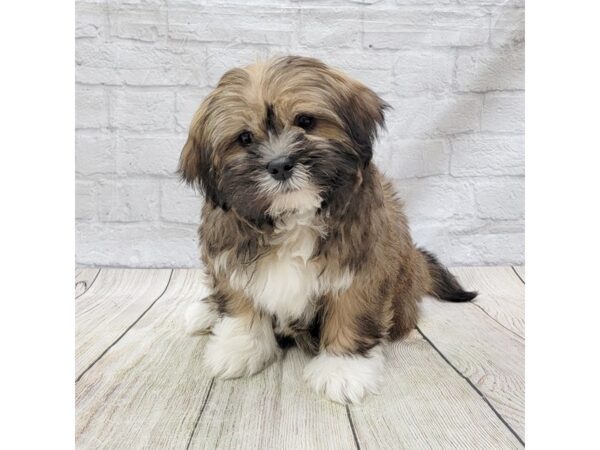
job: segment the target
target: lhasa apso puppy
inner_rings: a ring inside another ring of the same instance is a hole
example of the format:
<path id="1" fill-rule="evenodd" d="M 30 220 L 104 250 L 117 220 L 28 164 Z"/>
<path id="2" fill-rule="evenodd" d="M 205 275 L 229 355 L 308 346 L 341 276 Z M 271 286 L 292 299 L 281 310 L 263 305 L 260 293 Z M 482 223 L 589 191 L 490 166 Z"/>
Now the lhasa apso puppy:
<path id="1" fill-rule="evenodd" d="M 388 105 L 369 88 L 313 58 L 288 56 L 228 71 L 196 111 L 180 160 L 180 174 L 189 183 L 198 186 L 205 197 L 199 234 L 202 260 L 212 293 L 189 307 L 186 316 L 189 333 L 210 332 L 204 358 L 211 375 L 227 379 L 255 374 L 277 358 L 285 346 L 295 344 L 314 355 L 304 370 L 304 378 L 315 391 L 338 403 L 359 402 L 369 393 L 377 392 L 384 368 L 383 343 L 402 337 L 417 325 L 419 299 L 426 294 L 456 302 L 472 300 L 477 293 L 465 291 L 433 255 L 413 245 L 407 222 L 393 188 L 372 162 L 373 144 Z"/>

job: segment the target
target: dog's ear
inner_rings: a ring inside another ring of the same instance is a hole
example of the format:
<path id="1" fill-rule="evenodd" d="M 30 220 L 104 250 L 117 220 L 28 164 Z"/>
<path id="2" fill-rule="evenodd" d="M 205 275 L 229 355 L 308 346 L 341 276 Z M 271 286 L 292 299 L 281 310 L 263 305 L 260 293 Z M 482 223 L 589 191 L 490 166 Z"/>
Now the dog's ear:
<path id="1" fill-rule="evenodd" d="M 182 150 L 179 161 L 178 173 L 183 180 L 190 185 L 199 187 L 204 194 L 207 200 L 211 201 L 217 206 L 227 209 L 226 203 L 218 191 L 217 182 L 213 168 L 211 158 L 212 150 L 210 145 L 205 136 L 205 124 L 208 99 L 206 99 L 195 114 L 191 124 L 187 140 Z"/>
<path id="2" fill-rule="evenodd" d="M 384 128 L 385 122 L 384 112 L 390 106 L 373 91 L 359 82 L 350 78 L 345 75 L 340 73 L 338 78 L 341 82 L 340 92 L 341 94 L 341 103 L 338 107 L 338 114 L 345 123 L 347 132 L 353 141 L 359 153 L 361 160 L 365 166 L 370 163 L 373 153 L 373 143 L 380 128 Z"/>
<path id="3" fill-rule="evenodd" d="M 187 140 L 182 150 L 179 161 L 178 173 L 183 180 L 190 185 L 195 185 L 196 183 L 200 183 L 199 177 L 200 173 L 200 162 L 201 150 L 197 139 L 193 130 L 190 130 Z"/>
<path id="4" fill-rule="evenodd" d="M 202 102 L 194 114 L 189 129 L 188 138 L 182 150 L 179 161 L 178 173 L 182 179 L 190 185 L 204 188 L 205 180 L 202 179 L 202 174 L 205 164 L 209 163 L 210 150 L 206 145 L 204 137 L 205 133 L 207 109 L 210 101 L 207 96 Z"/>

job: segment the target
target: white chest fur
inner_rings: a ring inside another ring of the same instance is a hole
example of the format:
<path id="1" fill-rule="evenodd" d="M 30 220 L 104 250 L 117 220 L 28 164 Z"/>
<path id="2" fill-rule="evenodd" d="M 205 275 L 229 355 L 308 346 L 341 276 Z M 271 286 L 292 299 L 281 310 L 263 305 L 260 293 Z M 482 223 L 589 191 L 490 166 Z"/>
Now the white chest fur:
<path id="1" fill-rule="evenodd" d="M 277 229 L 270 243 L 270 250 L 250 267 L 244 270 L 234 270 L 230 275 L 230 282 L 234 288 L 243 290 L 253 301 L 257 307 L 278 317 L 281 322 L 289 322 L 311 312 L 313 300 L 320 294 L 321 284 L 319 278 L 322 268 L 319 264 L 311 259 L 321 231 L 318 226 L 314 225 L 314 214 L 286 219 L 285 223 L 278 224 Z"/>
<path id="2" fill-rule="evenodd" d="M 257 308 L 276 317 L 281 325 L 292 322 L 297 319 L 310 319 L 315 311 L 316 301 L 322 295 L 328 293 L 340 294 L 349 288 L 353 281 L 353 273 L 348 269 L 341 269 L 336 262 L 326 262 L 322 258 L 316 259 L 312 258 L 319 238 L 326 233 L 315 216 L 314 209 L 301 214 L 295 215 L 277 224 L 276 230 L 262 256 L 254 263 L 248 266 L 236 262 L 229 250 L 214 260 L 214 267 L 216 271 L 228 277 L 232 288 L 243 291 L 253 301 Z"/>

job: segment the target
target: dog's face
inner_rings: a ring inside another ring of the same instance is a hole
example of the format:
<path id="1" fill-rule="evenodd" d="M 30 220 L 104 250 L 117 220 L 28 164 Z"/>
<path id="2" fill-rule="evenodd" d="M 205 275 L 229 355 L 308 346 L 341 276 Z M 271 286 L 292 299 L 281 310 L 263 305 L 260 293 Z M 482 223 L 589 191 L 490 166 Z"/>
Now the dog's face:
<path id="1" fill-rule="evenodd" d="M 284 57 L 267 62 L 229 71 L 221 79 L 217 87 L 202 103 L 195 115 L 180 160 L 180 174 L 190 183 L 198 183 L 206 195 L 207 200 L 226 210 L 233 208 L 240 216 L 257 223 L 271 220 L 285 214 L 320 208 L 331 208 L 348 201 L 351 193 L 362 180 L 362 170 L 371 162 L 372 146 L 378 127 L 383 125 L 385 104 L 375 93 L 358 82 L 314 59 L 299 57 Z"/>

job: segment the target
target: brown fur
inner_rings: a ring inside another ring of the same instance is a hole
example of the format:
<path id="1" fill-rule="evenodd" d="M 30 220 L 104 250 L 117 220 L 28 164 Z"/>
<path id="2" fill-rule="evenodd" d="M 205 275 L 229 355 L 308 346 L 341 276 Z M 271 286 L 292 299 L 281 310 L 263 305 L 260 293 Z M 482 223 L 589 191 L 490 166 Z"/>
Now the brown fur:
<path id="1" fill-rule="evenodd" d="M 286 57 L 227 72 L 214 90 L 204 101 L 193 119 L 188 140 L 181 154 L 180 171 L 185 180 L 199 185 L 206 197 L 200 229 L 201 257 L 215 290 L 210 299 L 222 314 L 238 316 L 269 315 L 240 286 L 231 285 L 232 273 L 252 272 L 262 260 L 276 254 L 283 244 L 277 241 L 277 232 L 296 211 L 273 212 L 272 205 L 281 192 L 273 193 L 259 187 L 267 159 L 264 146 L 285 138 L 288 151 L 309 174 L 309 182 L 303 186 L 317 193 L 320 203 L 307 229 L 316 236 L 316 244 L 308 265 L 318 271 L 324 286 L 341 286 L 345 276 L 352 281 L 342 289 L 332 288 L 320 293 L 302 315 L 287 323 L 273 316 L 274 329 L 280 335 L 294 338 L 298 344 L 310 351 L 324 350 L 336 354 L 365 354 L 382 340 L 400 338 L 417 325 L 418 301 L 423 295 L 454 296 L 453 300 L 472 298 L 432 256 L 417 249 L 412 241 L 402 207 L 390 184 L 371 162 L 373 141 L 378 127 L 383 125 L 386 104 L 370 89 L 314 59 L 295 57 Z M 317 122 L 313 129 L 303 130 L 294 124 L 299 114 L 310 114 Z M 253 143 L 248 148 L 240 143 L 238 137 L 244 131 L 252 133 Z"/>

